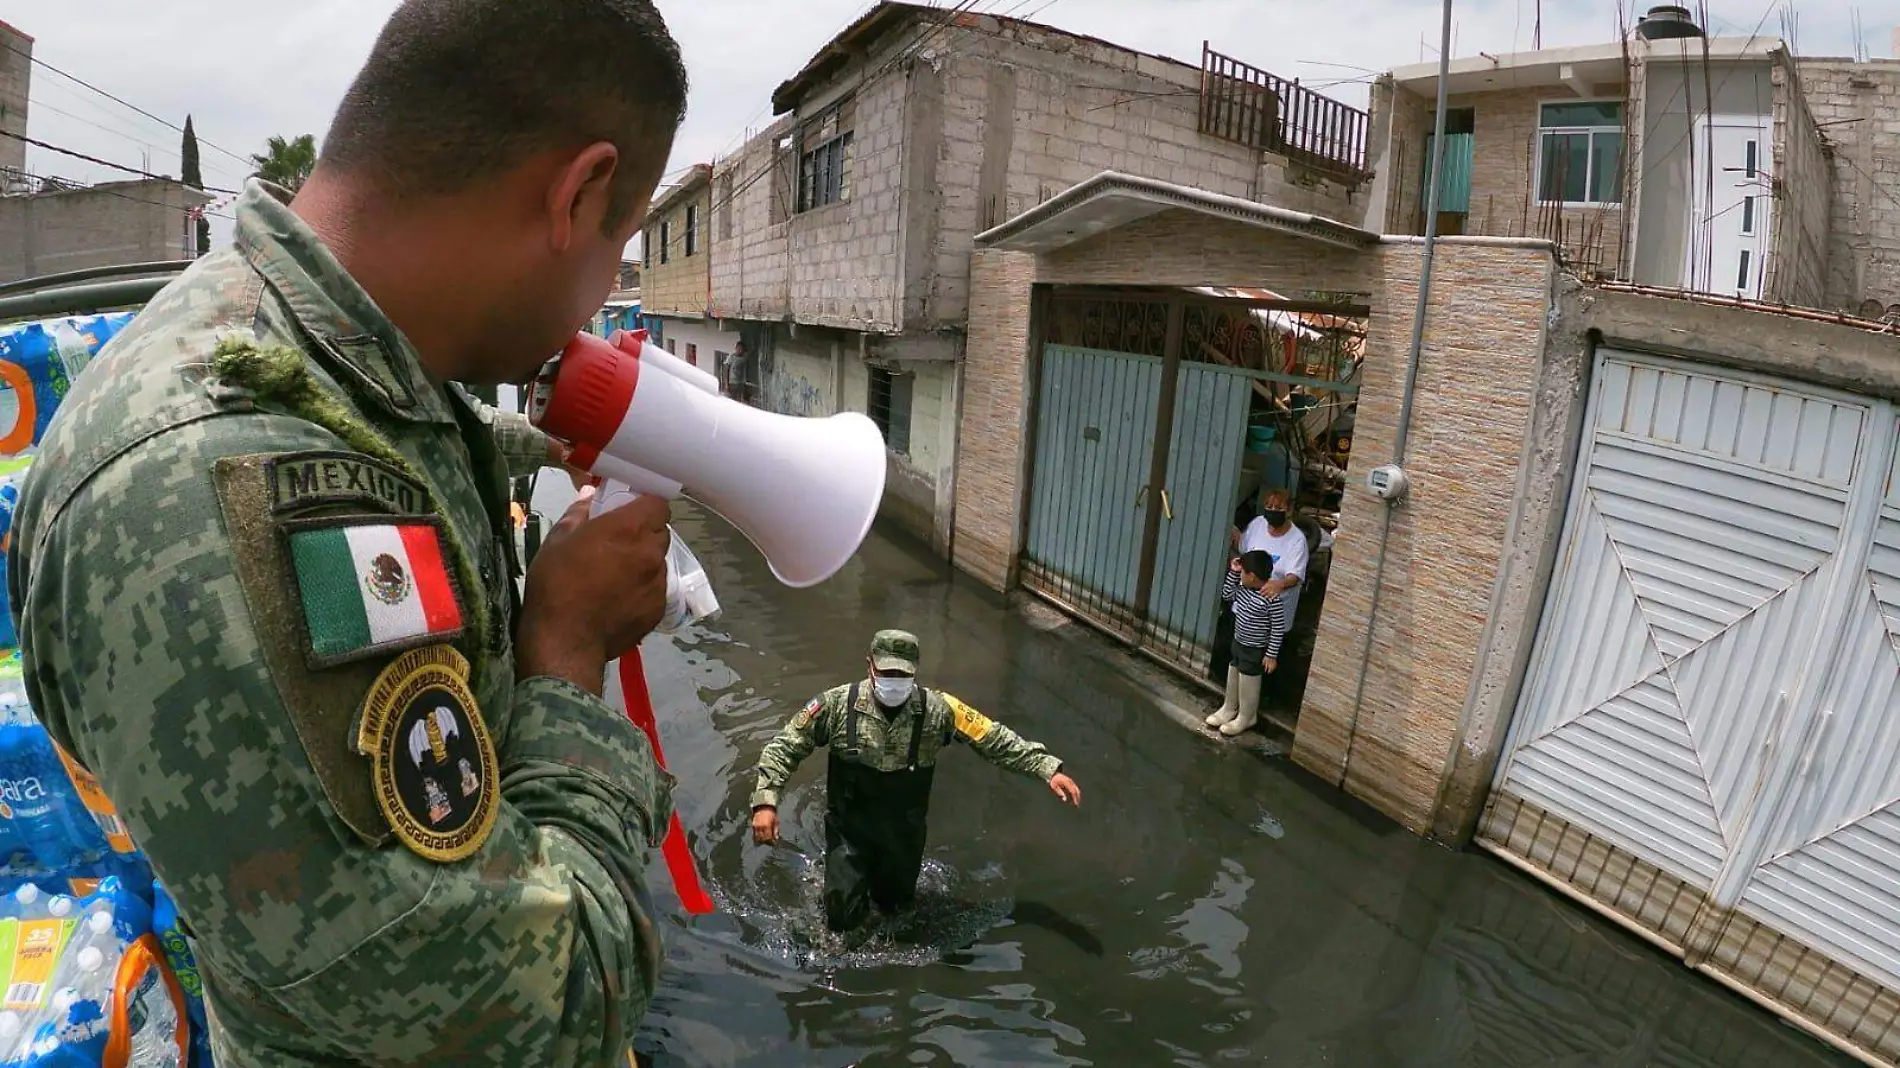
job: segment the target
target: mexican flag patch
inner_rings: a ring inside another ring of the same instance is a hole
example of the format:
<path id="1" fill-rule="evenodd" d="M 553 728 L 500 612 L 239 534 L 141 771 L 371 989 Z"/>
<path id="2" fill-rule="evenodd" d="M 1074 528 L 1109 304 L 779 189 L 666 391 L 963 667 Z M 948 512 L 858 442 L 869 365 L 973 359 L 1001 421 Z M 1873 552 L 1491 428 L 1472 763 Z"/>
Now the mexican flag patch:
<path id="1" fill-rule="evenodd" d="M 314 520 L 288 526 L 290 555 L 301 596 L 313 664 L 333 664 L 459 637 L 466 625 L 459 594 L 450 572 L 443 531 L 434 519 L 400 518 Z"/>

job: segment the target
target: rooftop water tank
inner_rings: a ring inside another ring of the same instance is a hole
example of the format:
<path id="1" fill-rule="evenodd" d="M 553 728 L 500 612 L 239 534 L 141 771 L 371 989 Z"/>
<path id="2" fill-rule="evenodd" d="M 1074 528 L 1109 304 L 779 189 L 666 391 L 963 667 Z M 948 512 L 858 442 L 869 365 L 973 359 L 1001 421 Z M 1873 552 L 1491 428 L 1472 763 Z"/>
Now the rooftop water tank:
<path id="1" fill-rule="evenodd" d="M 1637 34 L 1646 39 L 1681 38 L 1702 36 L 1703 32 L 1694 22 L 1688 8 L 1677 6 L 1660 5 L 1651 8 L 1645 16 L 1640 17 L 1635 28 Z"/>

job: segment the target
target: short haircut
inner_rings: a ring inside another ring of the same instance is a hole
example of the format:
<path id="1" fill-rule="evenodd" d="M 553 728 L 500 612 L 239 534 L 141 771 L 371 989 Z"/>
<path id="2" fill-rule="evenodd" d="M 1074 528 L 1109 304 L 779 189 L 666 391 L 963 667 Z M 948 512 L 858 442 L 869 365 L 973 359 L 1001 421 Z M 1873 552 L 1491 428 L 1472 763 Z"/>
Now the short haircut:
<path id="1" fill-rule="evenodd" d="M 322 161 L 344 171 L 365 174 L 383 194 L 398 198 L 452 194 L 516 165 L 536 153 L 610 141 L 620 152 L 605 225 L 610 233 L 624 226 L 645 181 L 656 180 L 685 111 L 688 79 L 679 50 L 651 0 L 404 0 L 380 32 L 369 57 L 346 93 L 322 145 Z"/>
<path id="2" fill-rule="evenodd" d="M 1254 577 L 1265 580 L 1271 578 L 1275 561 L 1273 556 L 1266 551 L 1255 549 L 1242 554 L 1240 560 L 1243 570 Z"/>

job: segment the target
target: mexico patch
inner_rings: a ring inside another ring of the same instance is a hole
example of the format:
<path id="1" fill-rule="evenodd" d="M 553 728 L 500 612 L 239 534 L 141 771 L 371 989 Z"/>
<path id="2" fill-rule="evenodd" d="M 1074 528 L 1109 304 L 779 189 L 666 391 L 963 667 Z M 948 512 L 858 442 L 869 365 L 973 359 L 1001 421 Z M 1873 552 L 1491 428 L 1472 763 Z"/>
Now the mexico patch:
<path id="1" fill-rule="evenodd" d="M 463 860 L 481 848 L 492 828 L 497 812 L 497 757 L 474 695 L 468 684 L 469 662 L 450 646 L 437 645 L 405 652 L 380 673 L 366 698 L 355 739 L 356 752 L 371 759 L 372 789 L 378 805 L 397 837 L 413 852 L 429 860 L 445 863 Z"/>
<path id="2" fill-rule="evenodd" d="M 273 514 L 291 513 L 321 506 L 341 504 L 362 504 L 404 515 L 423 513 L 429 506 L 428 491 L 392 465 L 362 454 L 334 451 L 311 451 L 274 455 L 264 463 Z"/>
<path id="3" fill-rule="evenodd" d="M 448 566 L 449 555 L 441 520 L 431 516 L 401 517 L 353 516 L 288 522 L 284 528 L 294 580 L 301 598 L 310 664 L 320 668 L 452 640 L 464 634 L 467 624 L 461 593 Z"/>

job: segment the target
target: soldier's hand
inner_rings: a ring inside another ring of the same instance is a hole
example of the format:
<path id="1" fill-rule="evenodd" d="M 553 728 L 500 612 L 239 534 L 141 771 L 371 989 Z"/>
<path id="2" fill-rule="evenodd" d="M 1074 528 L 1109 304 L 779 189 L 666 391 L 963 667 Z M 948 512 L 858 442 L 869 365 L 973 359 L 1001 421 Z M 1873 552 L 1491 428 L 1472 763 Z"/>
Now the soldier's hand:
<path id="1" fill-rule="evenodd" d="M 764 806 L 754 811 L 751 822 L 754 841 L 759 844 L 769 844 L 776 841 L 779 835 L 779 825 L 775 807 Z"/>
<path id="2" fill-rule="evenodd" d="M 1081 796 L 1080 786 L 1065 774 L 1059 772 L 1052 776 L 1048 783 L 1053 793 L 1062 801 L 1079 807 Z"/>
<path id="3" fill-rule="evenodd" d="M 606 663 L 637 645 L 658 623 L 665 605 L 669 507 L 665 499 L 645 495 L 598 517 L 588 517 L 594 491 L 584 490 L 548 534 L 527 576 L 519 635 L 517 675 L 523 679 L 546 675 L 565 679 L 597 694 L 601 691 Z"/>

